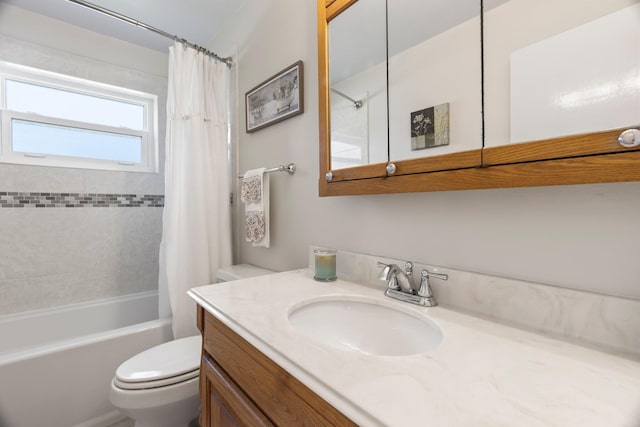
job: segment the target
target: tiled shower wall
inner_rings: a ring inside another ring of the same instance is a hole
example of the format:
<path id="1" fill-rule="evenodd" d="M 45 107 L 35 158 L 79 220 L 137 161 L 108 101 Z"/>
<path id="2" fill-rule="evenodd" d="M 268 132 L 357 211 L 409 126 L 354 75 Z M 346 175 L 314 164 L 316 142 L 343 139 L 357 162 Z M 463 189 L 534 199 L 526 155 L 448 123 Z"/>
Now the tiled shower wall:
<path id="1" fill-rule="evenodd" d="M 99 208 L 55 208 L 46 209 L 0 208 L 0 315 L 56 306 L 157 289 L 158 253 L 161 225 L 161 207 L 146 207 L 127 209 L 115 207 Z"/>
<path id="2" fill-rule="evenodd" d="M 161 236 L 164 173 L 136 173 L 0 164 L 0 315 L 39 309 L 158 289 L 158 252 Z M 26 41 L 17 34 L 7 34 L 9 25 L 0 26 L 0 58 L 7 61 L 156 94 L 158 98 L 159 165 L 164 165 L 164 142 L 167 72 L 164 68 L 156 73 L 122 66 L 127 55 L 139 61 L 141 56 L 159 54 L 104 37 L 103 48 L 120 49 L 119 65 L 78 52 L 70 52 L 73 46 L 46 46 L 47 31 L 56 31 L 55 39 L 65 38 L 86 39 L 97 35 L 53 20 L 49 28 L 38 20 L 38 26 L 31 25 L 33 32 L 41 30 L 43 42 Z M 5 17 L 12 13 L 15 19 L 40 19 L 19 9 L 1 5 Z"/>

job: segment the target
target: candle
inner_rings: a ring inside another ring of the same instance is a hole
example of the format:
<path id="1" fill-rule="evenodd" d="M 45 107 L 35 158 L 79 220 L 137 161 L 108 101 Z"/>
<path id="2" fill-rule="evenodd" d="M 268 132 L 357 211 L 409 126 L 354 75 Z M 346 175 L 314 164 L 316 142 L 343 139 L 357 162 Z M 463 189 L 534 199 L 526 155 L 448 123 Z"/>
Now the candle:
<path id="1" fill-rule="evenodd" d="M 336 274 L 336 250 L 316 249 L 318 250 L 314 250 L 315 262 L 315 272 L 314 279 L 318 281 L 334 281 L 337 279 Z"/>

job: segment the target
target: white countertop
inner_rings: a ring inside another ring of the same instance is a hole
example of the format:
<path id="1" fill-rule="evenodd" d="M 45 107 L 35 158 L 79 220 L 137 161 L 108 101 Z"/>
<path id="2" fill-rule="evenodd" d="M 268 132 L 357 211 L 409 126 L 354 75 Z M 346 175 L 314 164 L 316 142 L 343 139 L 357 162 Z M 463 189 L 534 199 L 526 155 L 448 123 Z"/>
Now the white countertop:
<path id="1" fill-rule="evenodd" d="M 594 350 L 439 307 L 424 308 L 393 300 L 383 295 L 384 287 L 375 288 L 340 280 L 330 283 L 315 282 L 307 269 L 194 288 L 188 293 L 204 308 L 334 406 L 361 426 L 480 427 L 515 427 L 541 426 L 575 427 L 640 427 L 640 361 Z M 376 356 L 335 349 L 309 338 L 293 328 L 288 321 L 289 310 L 307 300 L 338 295 L 379 299 L 382 304 L 425 315 L 439 325 L 445 335 L 442 344 L 426 353 L 408 356 Z"/>

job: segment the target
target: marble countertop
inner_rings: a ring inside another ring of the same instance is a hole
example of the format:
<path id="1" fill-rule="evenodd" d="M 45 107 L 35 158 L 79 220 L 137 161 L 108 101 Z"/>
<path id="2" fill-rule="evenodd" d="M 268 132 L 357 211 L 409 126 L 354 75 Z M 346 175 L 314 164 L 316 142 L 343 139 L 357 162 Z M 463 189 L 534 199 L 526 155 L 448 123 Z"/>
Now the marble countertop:
<path id="1" fill-rule="evenodd" d="M 329 283 L 315 282 L 309 270 L 305 269 L 194 288 L 188 293 L 196 302 L 334 406 L 361 426 L 480 427 L 489 426 L 640 427 L 640 361 L 580 346 L 549 337 L 496 323 L 441 307 L 424 308 L 392 300 L 383 295 L 384 287 L 375 288 L 341 280 Z M 426 353 L 408 356 L 376 356 L 333 348 L 312 339 L 293 328 L 287 319 L 291 309 L 311 299 L 340 295 L 378 299 L 382 304 L 428 317 L 440 326 L 444 335 L 443 343 Z"/>

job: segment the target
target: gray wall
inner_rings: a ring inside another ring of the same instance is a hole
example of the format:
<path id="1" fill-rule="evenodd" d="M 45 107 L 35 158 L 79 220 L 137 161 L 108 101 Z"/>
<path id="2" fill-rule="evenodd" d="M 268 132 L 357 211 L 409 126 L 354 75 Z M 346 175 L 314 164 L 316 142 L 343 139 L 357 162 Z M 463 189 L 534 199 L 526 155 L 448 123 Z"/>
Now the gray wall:
<path id="1" fill-rule="evenodd" d="M 235 207 L 237 260 L 276 270 L 287 270 L 306 266 L 308 246 L 316 245 L 405 259 L 548 284 L 640 299 L 640 266 L 636 246 L 640 239 L 640 224 L 636 216 L 640 209 L 640 183 L 634 183 L 391 195 L 318 198 L 318 129 L 316 0 L 281 0 L 274 2 L 251 0 L 235 19 L 231 21 L 210 47 L 219 54 L 236 57 L 233 138 L 237 171 L 242 172 L 248 168 L 275 166 L 293 161 L 298 165 L 297 175 L 273 174 L 271 180 L 271 249 L 253 248 L 242 238 L 241 212 Z M 244 94 L 265 79 L 301 58 L 305 63 L 305 113 L 252 134 L 244 132 Z"/>
<path id="2" fill-rule="evenodd" d="M 110 207 L 57 207 L 44 209 L 31 206 L 0 209 L 0 315 L 158 289 L 158 249 L 161 236 L 162 208 L 155 202 L 132 208 L 114 207 L 119 201 L 112 201 Z M 0 59 L 7 61 L 147 92 L 158 95 L 160 168 L 164 166 L 164 149 L 167 55 L 109 38 L 4 4 L 0 4 Z M 37 192 L 45 200 L 43 193 L 70 194 L 65 200 L 74 199 L 73 193 L 98 199 L 101 195 L 136 195 L 135 200 L 141 200 L 144 195 L 163 195 L 163 174 L 133 173 L 0 164 L 0 200 L 16 200 Z M 119 197 L 120 204 L 128 204 L 126 197 Z M 1 194 L 18 192 L 23 195 Z"/>

